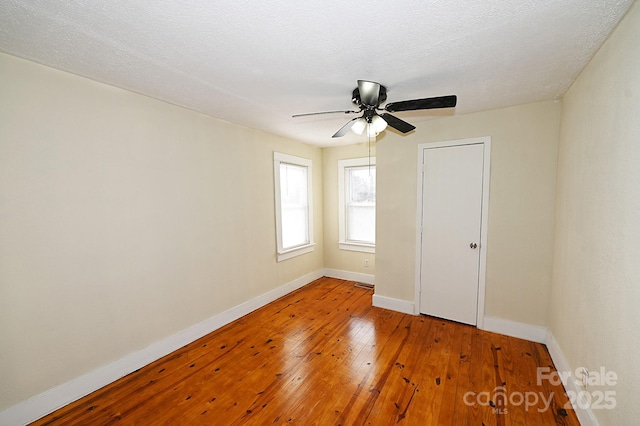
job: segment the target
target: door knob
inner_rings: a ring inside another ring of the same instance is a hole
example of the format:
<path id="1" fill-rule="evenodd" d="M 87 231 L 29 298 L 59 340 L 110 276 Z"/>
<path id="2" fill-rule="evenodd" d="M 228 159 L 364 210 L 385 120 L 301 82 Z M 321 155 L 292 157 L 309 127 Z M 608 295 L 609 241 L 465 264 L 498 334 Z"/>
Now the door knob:
<path id="1" fill-rule="evenodd" d="M 477 244 L 475 243 L 470 243 L 470 247 L 471 249 L 475 249 L 477 248 Z"/>

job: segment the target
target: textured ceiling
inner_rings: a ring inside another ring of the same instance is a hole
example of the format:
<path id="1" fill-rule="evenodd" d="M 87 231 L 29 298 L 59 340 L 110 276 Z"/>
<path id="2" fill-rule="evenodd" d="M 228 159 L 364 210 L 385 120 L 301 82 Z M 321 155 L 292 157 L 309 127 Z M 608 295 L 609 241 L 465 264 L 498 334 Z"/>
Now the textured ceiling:
<path id="1" fill-rule="evenodd" d="M 459 95 L 456 110 L 405 112 L 396 115 L 419 127 L 421 121 L 448 114 L 460 114 L 561 97 L 627 10 L 634 0 L 424 0 L 355 2 L 341 0 L 260 2 L 253 0 L 218 1 L 192 0 L 99 0 L 89 1 L 1 0 L 0 5 L 0 50 L 14 55 L 180 105 L 245 126 L 323 146 L 360 142 L 364 137 L 350 134 L 339 140 L 330 138 L 350 117 L 342 114 L 291 118 L 296 113 L 352 108 L 351 93 L 360 78 L 387 85 L 389 102 L 450 94 Z"/>

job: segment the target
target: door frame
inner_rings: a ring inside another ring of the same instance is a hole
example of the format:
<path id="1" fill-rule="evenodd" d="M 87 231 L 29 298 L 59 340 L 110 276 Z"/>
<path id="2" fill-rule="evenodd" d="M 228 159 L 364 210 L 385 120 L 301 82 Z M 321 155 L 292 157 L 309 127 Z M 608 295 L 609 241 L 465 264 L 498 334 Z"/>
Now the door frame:
<path id="1" fill-rule="evenodd" d="M 418 144 L 417 187 L 416 226 L 416 246 L 414 315 L 420 315 L 420 305 L 422 250 L 423 189 L 424 151 L 428 149 L 480 144 L 484 145 L 482 198 L 480 242 L 479 247 L 480 253 L 479 274 L 476 322 L 476 328 L 483 329 L 484 323 L 486 272 L 486 262 L 487 244 L 489 201 L 491 143 L 491 142 L 491 136 L 483 137 L 435 142 Z"/>

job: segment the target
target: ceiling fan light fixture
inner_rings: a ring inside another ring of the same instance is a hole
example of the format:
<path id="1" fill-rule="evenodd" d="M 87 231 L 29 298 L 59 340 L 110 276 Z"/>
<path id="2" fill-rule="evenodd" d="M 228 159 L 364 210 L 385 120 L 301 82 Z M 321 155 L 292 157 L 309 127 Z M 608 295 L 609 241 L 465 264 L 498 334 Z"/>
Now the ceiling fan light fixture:
<path id="1" fill-rule="evenodd" d="M 385 130 L 387 126 L 387 122 L 381 117 L 378 115 L 376 115 L 372 118 L 371 127 L 375 129 L 376 133 L 379 133 Z"/>
<path id="2" fill-rule="evenodd" d="M 362 135 L 367 125 L 366 119 L 363 117 L 361 117 L 354 122 L 351 128 L 351 129 L 354 133 L 358 135 Z"/>
<path id="3" fill-rule="evenodd" d="M 374 137 L 376 137 L 379 133 L 373 124 L 370 124 L 367 128 L 367 136 L 371 138 Z"/>

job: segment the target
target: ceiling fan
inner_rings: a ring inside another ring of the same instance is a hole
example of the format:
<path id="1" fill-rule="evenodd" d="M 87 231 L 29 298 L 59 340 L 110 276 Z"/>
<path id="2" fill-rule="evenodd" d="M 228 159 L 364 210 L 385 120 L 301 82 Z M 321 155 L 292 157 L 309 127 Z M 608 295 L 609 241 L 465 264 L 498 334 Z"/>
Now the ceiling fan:
<path id="1" fill-rule="evenodd" d="M 387 88 L 379 83 L 363 80 L 358 80 L 358 87 L 353 90 L 351 100 L 360 110 L 328 111 L 292 115 L 296 117 L 335 113 L 351 114 L 356 113 L 362 113 L 362 115 L 351 120 L 341 128 L 332 136 L 333 138 L 342 137 L 350 130 L 360 135 L 367 129 L 367 135 L 371 137 L 375 136 L 385 129 L 388 125 L 404 134 L 413 131 L 416 127 L 388 113 L 395 112 L 456 107 L 457 95 L 452 95 L 411 100 L 390 103 L 381 108 L 380 105 L 387 100 Z M 377 111 L 386 111 L 381 114 Z"/>

